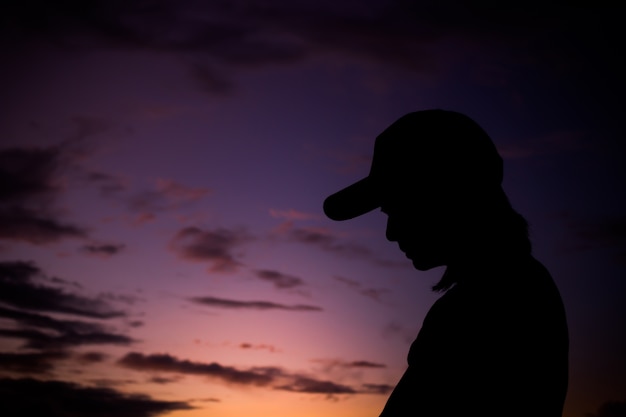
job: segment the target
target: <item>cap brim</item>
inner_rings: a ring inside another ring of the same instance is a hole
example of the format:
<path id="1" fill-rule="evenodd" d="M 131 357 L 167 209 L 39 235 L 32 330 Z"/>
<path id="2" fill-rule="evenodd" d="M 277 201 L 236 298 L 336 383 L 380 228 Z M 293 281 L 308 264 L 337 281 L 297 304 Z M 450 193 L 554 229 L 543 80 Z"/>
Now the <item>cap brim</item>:
<path id="1" fill-rule="evenodd" d="M 323 207 L 326 216 L 333 220 L 339 221 L 348 220 L 362 215 L 380 207 L 380 198 L 371 178 L 369 176 L 327 197 L 324 202 Z"/>

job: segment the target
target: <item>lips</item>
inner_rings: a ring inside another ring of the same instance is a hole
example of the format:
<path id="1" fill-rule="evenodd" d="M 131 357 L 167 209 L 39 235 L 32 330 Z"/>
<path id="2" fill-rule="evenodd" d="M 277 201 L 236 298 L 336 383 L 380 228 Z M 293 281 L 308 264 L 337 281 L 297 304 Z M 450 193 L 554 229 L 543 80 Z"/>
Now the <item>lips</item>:
<path id="1" fill-rule="evenodd" d="M 409 249 L 404 246 L 399 244 L 399 247 L 402 252 L 405 253 L 406 257 L 410 259 L 412 259 L 410 252 L 409 254 Z"/>

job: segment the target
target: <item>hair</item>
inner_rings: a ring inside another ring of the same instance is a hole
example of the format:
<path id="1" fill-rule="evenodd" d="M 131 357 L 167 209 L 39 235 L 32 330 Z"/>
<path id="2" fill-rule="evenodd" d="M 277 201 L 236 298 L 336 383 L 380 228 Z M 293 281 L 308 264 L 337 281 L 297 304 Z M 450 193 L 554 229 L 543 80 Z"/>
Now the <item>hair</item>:
<path id="1" fill-rule="evenodd" d="M 492 191 L 477 193 L 474 189 L 471 199 L 465 198 L 460 218 L 457 223 L 462 223 L 461 230 L 471 238 L 483 240 L 487 242 L 487 249 L 495 261 L 516 258 L 527 257 L 531 255 L 532 247 L 529 235 L 529 225 L 524 217 L 514 210 L 508 198 L 500 187 L 496 192 Z M 459 276 L 447 273 L 431 288 L 437 292 L 443 292 L 449 289 L 458 282 Z"/>

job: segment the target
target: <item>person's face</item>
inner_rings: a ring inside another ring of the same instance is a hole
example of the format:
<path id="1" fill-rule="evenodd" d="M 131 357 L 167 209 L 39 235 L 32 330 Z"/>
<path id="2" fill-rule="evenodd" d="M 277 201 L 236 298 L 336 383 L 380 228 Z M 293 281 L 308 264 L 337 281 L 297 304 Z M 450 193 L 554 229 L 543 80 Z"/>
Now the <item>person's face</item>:
<path id="1" fill-rule="evenodd" d="M 412 262 L 416 269 L 423 271 L 439 266 L 447 265 L 450 254 L 450 234 L 445 212 L 447 208 L 438 207 L 437 201 L 419 200 L 409 197 L 402 198 L 389 198 L 382 204 L 381 209 L 388 217 L 386 232 L 386 238 L 392 242 L 397 242 L 400 248 Z"/>

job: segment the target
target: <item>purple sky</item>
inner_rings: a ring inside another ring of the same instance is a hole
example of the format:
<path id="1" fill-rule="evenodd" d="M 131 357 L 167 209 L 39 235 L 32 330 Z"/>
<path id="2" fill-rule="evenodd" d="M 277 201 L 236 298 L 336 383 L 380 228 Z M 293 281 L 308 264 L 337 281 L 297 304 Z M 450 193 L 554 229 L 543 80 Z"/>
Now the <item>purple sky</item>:
<path id="1" fill-rule="evenodd" d="M 624 98 L 623 9 L 578 8 L 530 2 L 516 8 L 487 2 L 343 1 L 103 1 L 10 2 L 1 18 L 0 121 L 0 389 L 12 393 L 9 407 L 38 406 L 51 396 L 67 399 L 66 415 L 100 415 L 96 410 L 121 416 L 282 415 L 377 415 L 405 367 L 408 348 L 436 295 L 429 290 L 443 269 L 419 273 L 384 236 L 385 217 L 380 211 L 340 224 L 323 217 L 323 198 L 368 173 L 375 136 L 406 112 L 439 107 L 469 114 L 489 133 L 505 160 L 505 188 L 515 208 L 529 220 L 535 256 L 547 266 L 560 288 L 567 311 L 571 337 L 570 386 L 564 417 L 609 415 L 598 407 L 609 401 L 626 402 L 626 282 L 626 223 Z"/>

